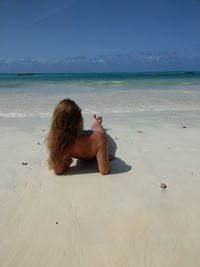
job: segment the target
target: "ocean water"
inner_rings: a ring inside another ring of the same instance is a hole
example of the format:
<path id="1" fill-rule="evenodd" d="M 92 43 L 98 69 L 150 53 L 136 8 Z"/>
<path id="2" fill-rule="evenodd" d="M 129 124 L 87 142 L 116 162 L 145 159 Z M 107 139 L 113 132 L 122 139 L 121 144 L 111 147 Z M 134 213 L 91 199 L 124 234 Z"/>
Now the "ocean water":
<path id="1" fill-rule="evenodd" d="M 98 114 L 117 113 L 158 111 L 172 111 L 177 110 L 182 111 L 187 110 L 196 111 L 200 111 L 200 72 L 136 72 L 134 73 L 71 73 L 41 74 L 28 75 L 6 74 L 0 74 L 0 117 L 8 118 L 27 117 L 50 117 L 55 106 L 59 101 L 65 98 L 70 98 L 76 101 L 81 108 L 84 114 L 90 114 L 94 113 Z"/>

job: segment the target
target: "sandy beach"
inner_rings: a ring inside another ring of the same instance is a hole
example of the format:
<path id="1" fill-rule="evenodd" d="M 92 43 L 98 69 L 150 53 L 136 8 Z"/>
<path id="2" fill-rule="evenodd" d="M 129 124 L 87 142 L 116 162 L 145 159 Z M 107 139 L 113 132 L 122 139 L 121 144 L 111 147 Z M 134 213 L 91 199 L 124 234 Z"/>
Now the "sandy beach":
<path id="1" fill-rule="evenodd" d="M 15 0 L 0 0 L 0 267 L 200 267 L 200 0 L 154 0 L 109 1 L 65 0 L 19 1 Z"/>
<path id="2" fill-rule="evenodd" d="M 139 266 L 164 267 L 191 266 L 196 267 L 200 265 L 199 253 L 200 243 L 200 196 L 199 192 L 200 180 L 200 169 L 199 165 L 200 151 L 200 129 L 199 112 L 187 111 L 171 111 L 155 112 L 148 112 L 116 114 L 110 114 L 104 115 L 103 124 L 111 141 L 110 151 L 116 153 L 116 159 L 111 162 L 111 174 L 104 176 L 97 172 L 97 165 L 95 161 L 74 161 L 69 172 L 61 176 L 57 176 L 48 170 L 47 163 L 47 153 L 45 140 L 50 124 L 50 118 L 1 118 L 0 144 L 1 152 L 0 156 L 1 168 L 0 191 L 0 267 L 36 267 L 75 266 L 100 267 L 105 266 L 126 267 Z M 86 129 L 90 126 L 90 115 L 84 115 Z M 160 188 L 161 183 L 166 183 L 167 189 Z"/>

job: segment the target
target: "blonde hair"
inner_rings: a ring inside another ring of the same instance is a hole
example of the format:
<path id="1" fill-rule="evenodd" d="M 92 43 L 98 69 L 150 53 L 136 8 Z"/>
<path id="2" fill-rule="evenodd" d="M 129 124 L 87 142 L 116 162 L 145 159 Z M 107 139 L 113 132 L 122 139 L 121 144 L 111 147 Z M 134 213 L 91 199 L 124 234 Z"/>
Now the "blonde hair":
<path id="1" fill-rule="evenodd" d="M 66 164 L 66 160 L 69 158 L 69 154 L 72 147 L 76 141 L 76 139 L 82 127 L 82 121 L 83 121 L 82 117 L 81 110 L 75 102 L 70 99 L 64 99 L 57 105 L 53 113 L 52 120 L 51 128 L 47 138 L 47 142 L 49 151 L 49 160 L 48 158 L 49 169 L 53 169 L 57 167 L 64 168 Z"/>

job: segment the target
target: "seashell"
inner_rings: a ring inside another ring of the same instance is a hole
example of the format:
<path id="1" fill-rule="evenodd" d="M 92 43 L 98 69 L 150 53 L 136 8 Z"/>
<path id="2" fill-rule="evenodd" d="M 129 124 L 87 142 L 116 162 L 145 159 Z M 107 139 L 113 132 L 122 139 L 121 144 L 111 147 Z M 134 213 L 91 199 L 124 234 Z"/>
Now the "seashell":
<path id="1" fill-rule="evenodd" d="M 166 189 L 167 187 L 168 186 L 164 183 L 161 183 L 160 186 L 162 189 Z"/>

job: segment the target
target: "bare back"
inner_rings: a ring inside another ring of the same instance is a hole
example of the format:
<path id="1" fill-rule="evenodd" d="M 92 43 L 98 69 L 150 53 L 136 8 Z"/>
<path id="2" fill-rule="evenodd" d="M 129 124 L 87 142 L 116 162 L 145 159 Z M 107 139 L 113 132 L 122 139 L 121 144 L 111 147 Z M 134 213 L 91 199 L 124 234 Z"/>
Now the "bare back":
<path id="1" fill-rule="evenodd" d="M 97 150 L 98 148 L 99 134 L 98 132 L 95 132 L 91 133 L 87 133 L 77 137 L 77 139 L 73 147 L 69 156 L 72 158 L 76 158 L 91 159 L 96 157 Z"/>
<path id="2" fill-rule="evenodd" d="M 109 173 L 110 171 L 110 165 L 108 151 L 108 141 L 106 137 L 106 135 L 103 128 L 101 124 L 102 119 L 100 117 L 96 119 L 96 116 L 93 116 L 93 123 L 91 128 L 95 131 L 93 133 L 89 132 L 76 137 L 78 138 L 77 139 L 73 146 L 69 155 L 69 157 L 66 163 L 66 167 L 64 170 L 59 168 L 59 166 L 54 170 L 56 174 L 61 174 L 65 172 L 69 167 L 72 162 L 72 158 L 84 159 L 88 159 L 97 158 L 99 172 L 104 175 Z"/>

